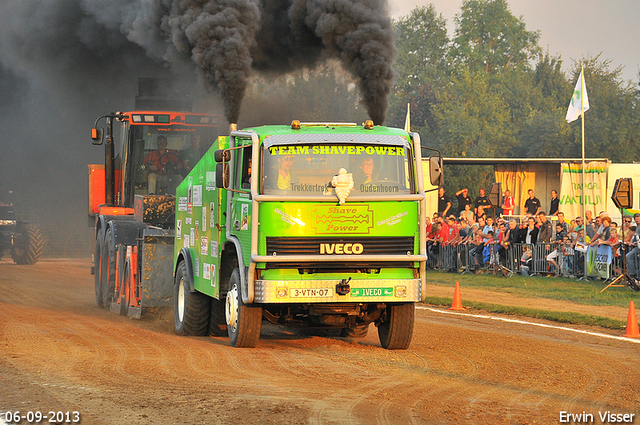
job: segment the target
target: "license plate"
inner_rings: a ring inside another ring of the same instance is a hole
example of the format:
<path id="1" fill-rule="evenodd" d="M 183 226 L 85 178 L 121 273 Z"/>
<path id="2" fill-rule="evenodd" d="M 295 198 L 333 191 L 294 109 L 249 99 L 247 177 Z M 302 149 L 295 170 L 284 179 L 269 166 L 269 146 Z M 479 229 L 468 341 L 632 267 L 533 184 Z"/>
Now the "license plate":
<path id="1" fill-rule="evenodd" d="M 291 288 L 290 291 L 290 298 L 306 298 L 308 297 L 315 298 L 333 297 L 333 292 L 332 288 Z"/>

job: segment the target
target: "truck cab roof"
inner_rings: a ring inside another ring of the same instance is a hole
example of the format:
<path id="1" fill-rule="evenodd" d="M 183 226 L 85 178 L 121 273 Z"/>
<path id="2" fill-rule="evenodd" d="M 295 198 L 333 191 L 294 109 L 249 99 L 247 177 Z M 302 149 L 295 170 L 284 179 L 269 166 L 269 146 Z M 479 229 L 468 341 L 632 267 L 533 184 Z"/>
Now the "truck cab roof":
<path id="1" fill-rule="evenodd" d="M 253 131 L 257 133 L 261 141 L 269 137 L 278 135 L 285 136 L 289 135 L 294 136 L 305 134 L 310 135 L 324 135 L 328 134 L 353 135 L 398 136 L 407 139 L 408 133 L 401 129 L 382 126 L 374 126 L 370 129 L 365 129 L 364 125 L 358 125 L 354 123 L 300 123 L 300 129 L 296 128 L 292 125 L 268 125 L 257 127 L 250 127 L 245 129 L 245 131 Z"/>

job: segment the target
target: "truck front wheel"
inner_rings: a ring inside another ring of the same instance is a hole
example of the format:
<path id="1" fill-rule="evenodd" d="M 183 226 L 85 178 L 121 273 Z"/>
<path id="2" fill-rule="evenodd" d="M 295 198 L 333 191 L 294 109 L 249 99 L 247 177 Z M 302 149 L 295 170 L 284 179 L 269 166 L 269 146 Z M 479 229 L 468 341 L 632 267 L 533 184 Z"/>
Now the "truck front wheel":
<path id="1" fill-rule="evenodd" d="M 388 349 L 407 349 L 411 342 L 413 332 L 415 313 L 415 303 L 407 303 L 405 304 L 389 304 L 386 308 L 385 314 L 383 314 L 383 320 L 378 326 L 379 339 L 383 348 Z"/>
<path id="2" fill-rule="evenodd" d="M 231 345 L 235 347 L 255 347 L 260 337 L 262 314 L 262 307 L 249 307 L 243 303 L 240 286 L 241 284 L 239 270 L 235 269 L 232 273 L 229 283 L 230 289 L 226 296 L 225 313 L 228 334 L 230 339 Z"/>
<path id="3" fill-rule="evenodd" d="M 205 294 L 196 291 L 190 292 L 186 287 L 187 272 L 185 262 L 181 261 L 178 265 L 175 278 L 174 293 L 174 319 L 175 331 L 178 335 L 191 336 L 203 336 L 207 335 L 209 322 L 210 308 L 210 297 Z"/>

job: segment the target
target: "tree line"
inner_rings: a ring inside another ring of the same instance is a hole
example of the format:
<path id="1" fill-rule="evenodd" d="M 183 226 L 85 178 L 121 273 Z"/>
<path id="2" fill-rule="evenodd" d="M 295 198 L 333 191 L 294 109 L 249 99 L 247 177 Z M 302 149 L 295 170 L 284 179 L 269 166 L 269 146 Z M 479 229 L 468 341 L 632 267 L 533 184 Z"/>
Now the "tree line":
<path id="1" fill-rule="evenodd" d="M 391 102 L 389 125 L 402 125 L 407 102 L 411 103 L 411 127 L 420 133 L 424 141 L 437 148 L 447 157 L 496 157 L 581 158 L 581 120 L 568 124 L 565 120 L 566 111 L 582 66 L 584 71 L 591 108 L 585 116 L 585 151 L 587 157 L 606 157 L 615 162 L 631 162 L 637 159 L 636 151 L 640 140 L 640 115 L 638 109 L 638 89 L 632 82 L 621 80 L 622 67 L 615 67 L 600 55 L 583 57 L 573 63 L 567 76 L 562 70 L 562 58 L 543 51 L 539 44 L 539 32 L 527 30 L 523 18 L 512 15 L 506 0 L 465 0 L 455 19 L 455 32 L 450 40 L 447 35 L 446 21 L 431 5 L 417 8 L 394 22 L 397 38 L 398 55 L 396 66 L 399 75 Z M 490 172 L 474 168 L 448 174 L 447 187 L 457 190 L 476 175 L 491 180 Z"/>

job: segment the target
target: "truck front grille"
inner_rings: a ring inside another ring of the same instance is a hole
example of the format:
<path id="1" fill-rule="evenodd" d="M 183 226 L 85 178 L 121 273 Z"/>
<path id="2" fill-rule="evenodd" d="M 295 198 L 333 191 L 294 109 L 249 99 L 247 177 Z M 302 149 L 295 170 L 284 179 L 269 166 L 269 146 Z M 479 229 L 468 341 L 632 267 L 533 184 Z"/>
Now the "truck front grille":
<path id="1" fill-rule="evenodd" d="M 266 237 L 267 255 L 285 256 L 290 255 L 327 255 L 344 253 L 357 255 L 365 258 L 370 255 L 405 255 L 414 253 L 414 237 L 345 237 L 341 238 L 323 237 Z M 344 252 L 345 248 L 349 252 Z"/>
<path id="2" fill-rule="evenodd" d="M 284 257 L 291 255 L 326 255 L 327 261 L 311 263 L 307 261 L 299 262 L 269 262 L 265 264 L 267 269 L 283 268 L 288 269 L 296 268 L 303 271 L 316 273 L 324 271 L 331 272 L 341 271 L 350 272 L 357 270 L 367 270 L 385 268 L 414 268 L 414 263 L 409 261 L 405 262 L 397 261 L 373 261 L 371 255 L 394 255 L 403 256 L 414 253 L 414 237 L 344 237 L 340 238 L 330 237 L 266 237 L 267 256 Z M 341 262 L 330 261 L 333 254 L 337 255 L 346 254 L 352 254 L 355 261 Z"/>

